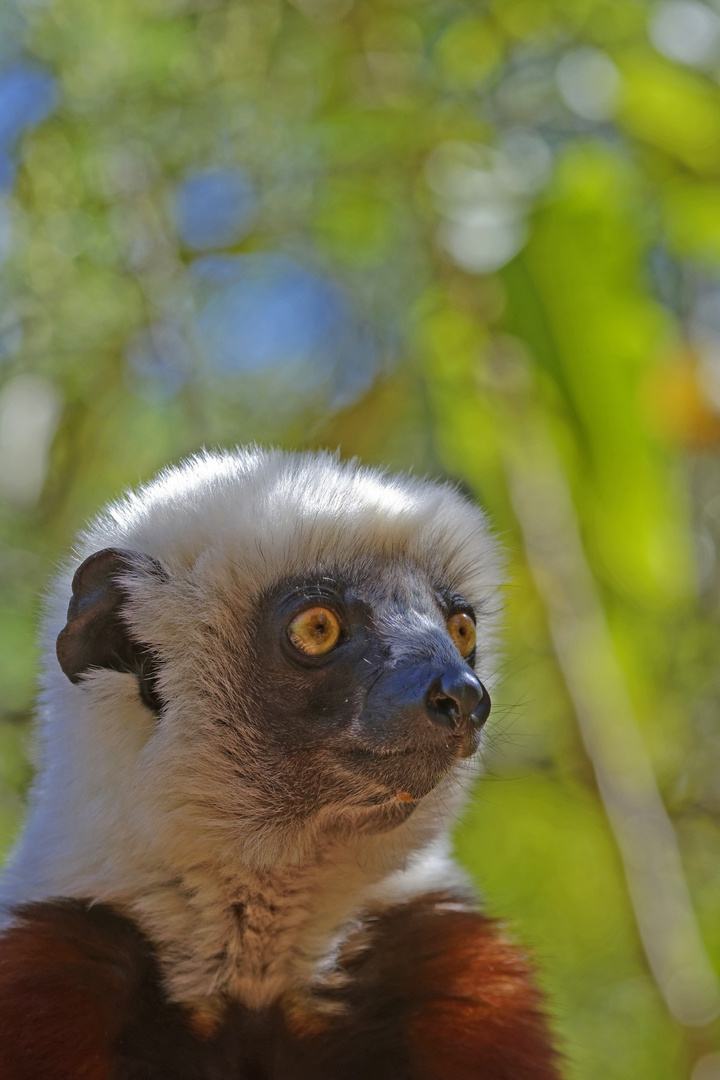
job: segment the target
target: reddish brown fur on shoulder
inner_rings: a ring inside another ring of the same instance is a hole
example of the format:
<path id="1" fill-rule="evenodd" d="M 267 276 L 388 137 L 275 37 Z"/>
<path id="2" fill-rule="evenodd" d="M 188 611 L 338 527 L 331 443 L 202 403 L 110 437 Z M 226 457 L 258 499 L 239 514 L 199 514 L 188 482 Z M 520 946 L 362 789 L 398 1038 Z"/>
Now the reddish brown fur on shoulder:
<path id="1" fill-rule="evenodd" d="M 558 1060 L 541 1006 L 541 998 L 533 983 L 531 969 L 521 950 L 501 936 L 494 921 L 466 908 L 452 896 L 432 895 L 395 908 L 379 917 L 371 954 L 359 978 L 367 986 L 371 983 L 374 1000 L 385 1002 L 386 1013 L 402 1016 L 402 1026 L 398 1033 L 406 1051 L 407 1075 L 414 1080 L 558 1080 L 560 1074 Z"/>
<path id="2" fill-rule="evenodd" d="M 409 1042 L 412 1049 L 411 1069 L 416 1080 L 431 1080 L 439 1076 L 460 1080 L 472 1080 L 480 1075 L 495 1078 L 546 1080 L 558 1077 L 557 1056 L 551 1048 L 548 1031 L 528 964 L 520 950 L 500 936 L 493 923 L 472 912 L 448 912 L 438 915 L 429 940 L 425 940 L 425 959 L 421 974 L 429 996 L 409 1026 Z"/>
<path id="3" fill-rule="evenodd" d="M 112 1047 L 122 1022 L 132 984 L 133 956 L 123 935 L 104 923 L 102 918 L 87 917 L 89 910 L 84 904 L 67 902 L 28 905 L 16 913 L 13 922 L 0 936 L 0 1077 L 4 1080 L 111 1080 L 113 1069 L 111 1061 Z"/>

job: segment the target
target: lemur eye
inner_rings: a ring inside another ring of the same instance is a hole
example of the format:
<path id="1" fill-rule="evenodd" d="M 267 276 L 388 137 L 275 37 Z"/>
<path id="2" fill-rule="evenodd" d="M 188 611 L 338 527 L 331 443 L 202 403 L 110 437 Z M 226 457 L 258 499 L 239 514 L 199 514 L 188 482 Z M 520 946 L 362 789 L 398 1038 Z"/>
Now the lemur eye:
<path id="1" fill-rule="evenodd" d="M 447 622 L 447 630 L 463 658 L 469 657 L 476 645 L 476 629 L 475 624 L 471 616 L 465 612 L 458 612 L 450 617 Z"/>
<path id="2" fill-rule="evenodd" d="M 331 651 L 337 644 L 341 635 L 341 628 L 337 616 L 329 609 L 322 607 L 312 607 L 299 614 L 290 624 L 287 631 L 291 642 L 298 650 L 306 655 L 315 656 L 321 656 Z"/>

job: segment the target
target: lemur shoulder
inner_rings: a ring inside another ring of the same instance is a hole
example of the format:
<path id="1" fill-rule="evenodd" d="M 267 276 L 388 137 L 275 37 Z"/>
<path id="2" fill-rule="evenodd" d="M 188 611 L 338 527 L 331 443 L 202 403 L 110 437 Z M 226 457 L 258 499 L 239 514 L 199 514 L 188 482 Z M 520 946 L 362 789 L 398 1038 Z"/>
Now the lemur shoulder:
<path id="1" fill-rule="evenodd" d="M 481 729 L 489 713 L 500 578 L 497 551 L 481 512 L 449 486 L 340 463 L 334 455 L 250 450 L 196 456 L 111 505 L 90 524 L 52 590 L 45 622 L 43 685 L 40 702 L 42 756 L 27 825 L 0 886 L 0 1079 L 10 1080 L 558 1080 L 557 1059 L 525 956 L 476 908 L 471 889 L 449 854 L 448 833 L 475 775 Z"/>

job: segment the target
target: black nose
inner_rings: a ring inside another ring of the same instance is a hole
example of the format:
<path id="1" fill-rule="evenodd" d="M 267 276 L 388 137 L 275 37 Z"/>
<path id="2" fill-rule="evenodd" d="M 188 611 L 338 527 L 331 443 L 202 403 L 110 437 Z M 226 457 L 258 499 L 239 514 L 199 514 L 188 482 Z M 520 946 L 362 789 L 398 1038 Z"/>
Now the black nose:
<path id="1" fill-rule="evenodd" d="M 444 673 L 432 683 L 426 695 L 425 702 L 430 717 L 437 722 L 447 725 L 454 729 L 461 725 L 462 721 L 469 721 L 478 729 L 482 727 L 490 714 L 491 704 L 488 692 L 478 678 L 470 670 L 450 669 Z"/>

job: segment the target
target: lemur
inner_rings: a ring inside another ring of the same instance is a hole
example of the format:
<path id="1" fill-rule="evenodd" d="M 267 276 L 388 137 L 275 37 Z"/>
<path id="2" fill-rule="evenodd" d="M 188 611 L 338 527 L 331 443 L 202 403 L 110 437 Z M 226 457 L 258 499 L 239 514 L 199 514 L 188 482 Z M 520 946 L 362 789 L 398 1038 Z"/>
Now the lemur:
<path id="1" fill-rule="evenodd" d="M 324 454 L 249 449 L 197 455 L 106 507 L 79 537 L 73 558 L 51 589 L 44 626 L 40 765 L 28 821 L 0 887 L 0 1080 L 559 1080 L 559 1063 L 527 960 L 476 907 L 471 887 L 450 855 L 448 835 L 475 775 L 481 731 L 489 713 L 501 579 L 499 554 L 482 513 L 450 485 L 384 473 Z"/>

